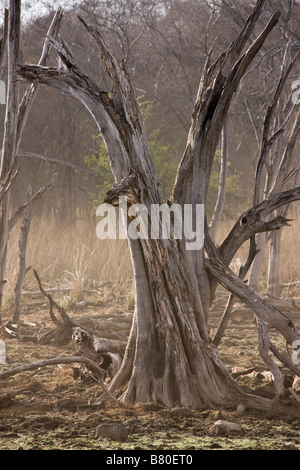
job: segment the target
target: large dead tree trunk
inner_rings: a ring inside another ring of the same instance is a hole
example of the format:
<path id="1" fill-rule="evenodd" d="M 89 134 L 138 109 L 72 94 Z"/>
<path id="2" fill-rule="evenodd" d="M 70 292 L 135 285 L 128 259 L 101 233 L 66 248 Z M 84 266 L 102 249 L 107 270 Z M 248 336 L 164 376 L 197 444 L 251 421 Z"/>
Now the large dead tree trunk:
<path id="1" fill-rule="evenodd" d="M 242 280 L 233 278 L 225 285 L 222 272 L 218 271 L 219 264 L 229 274 L 228 264 L 241 244 L 257 232 L 271 230 L 286 223 L 285 218 L 265 220 L 270 212 L 281 205 L 300 198 L 300 187 L 291 193 L 278 195 L 243 214 L 217 252 L 213 244 L 207 244 L 208 261 L 204 249 L 186 250 L 185 240 L 173 238 L 167 239 L 138 238 L 129 240 L 134 272 L 136 305 L 132 329 L 122 367 L 109 386 L 112 391 L 126 387 L 121 399 L 131 403 L 156 401 L 168 406 L 209 406 L 234 404 L 246 398 L 218 356 L 217 350 L 209 338 L 206 320 L 210 303 L 216 287 L 216 279 L 256 308 L 258 317 L 278 328 L 289 342 L 300 337 L 293 326 L 264 300 L 259 301 L 256 306 L 257 297 Z M 46 84 L 75 97 L 88 109 L 99 127 L 107 146 L 112 169 L 116 182 L 105 198 L 106 202 L 118 206 L 120 196 L 128 196 L 128 205 L 141 204 L 151 213 L 151 205 L 161 205 L 160 191 L 133 87 L 123 62 L 118 62 L 105 43 L 98 29 L 88 25 L 81 19 L 82 23 L 97 43 L 112 83 L 111 92 L 104 92 L 80 69 L 65 42 L 51 41 L 63 65 L 59 68 L 30 65 L 18 66 L 18 74 L 25 79 Z M 232 97 L 249 65 L 278 21 L 280 14 L 276 13 L 256 40 L 244 51 L 265 1 L 259 0 L 238 37 L 213 65 L 209 57 L 202 76 L 193 114 L 185 152 L 179 166 L 171 203 L 183 204 L 205 204 L 213 159 Z M 281 378 L 278 373 L 278 390 L 281 390 Z"/>

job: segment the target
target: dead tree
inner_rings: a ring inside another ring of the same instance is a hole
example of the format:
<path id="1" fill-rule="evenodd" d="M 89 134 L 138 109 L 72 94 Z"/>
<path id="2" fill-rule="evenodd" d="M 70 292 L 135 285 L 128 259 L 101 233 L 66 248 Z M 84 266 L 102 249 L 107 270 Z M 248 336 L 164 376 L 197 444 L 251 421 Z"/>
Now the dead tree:
<path id="1" fill-rule="evenodd" d="M 254 123 L 252 113 L 247 102 L 245 104 L 256 135 L 259 148 L 259 152 L 256 170 L 254 198 L 254 204 L 283 189 L 292 181 L 295 170 L 292 166 L 292 159 L 300 124 L 300 113 L 295 111 L 290 99 L 287 106 L 280 100 L 284 90 L 284 86 L 294 65 L 299 57 L 299 50 L 294 57 L 288 61 L 285 53 L 277 88 L 274 89 L 271 105 L 267 106 L 263 124 L 263 129 L 259 138 L 259 132 Z M 279 290 L 280 244 L 282 230 L 280 228 L 270 232 L 264 231 L 251 237 L 249 255 L 245 265 L 241 267 L 239 277 L 243 280 L 251 266 L 249 280 L 250 286 L 257 289 L 267 242 L 270 238 L 270 251 L 268 275 L 268 293 L 274 296 L 278 296 Z M 229 298 L 213 342 L 218 346 L 225 331 L 228 320 L 235 301 L 235 296 L 231 294 Z M 289 206 L 288 204 L 283 207 L 275 210 L 274 214 L 270 214 L 271 217 L 285 217 Z M 291 120 L 292 126 L 288 126 Z M 265 168 L 265 175 L 262 173 Z"/>
<path id="2" fill-rule="evenodd" d="M 186 240 L 141 238 L 129 240 L 134 272 L 136 307 L 130 336 L 121 368 L 110 384 L 111 391 L 126 387 L 121 399 L 131 403 L 158 401 L 167 406 L 201 406 L 236 405 L 238 401 L 245 401 L 256 407 L 262 404 L 242 392 L 219 357 L 217 350 L 210 340 L 207 323 L 209 309 L 218 281 L 249 305 L 257 315 L 263 356 L 275 375 L 277 392 L 282 394 L 283 382 L 281 371 L 270 359 L 269 352 L 275 350 L 263 325 L 268 325 L 279 330 L 289 344 L 300 337 L 293 324 L 265 299 L 250 288 L 227 267 L 240 246 L 257 232 L 274 230 L 286 224 L 285 217 L 266 219 L 271 212 L 289 202 L 300 199 L 300 186 L 288 191 L 274 195 L 245 212 L 217 249 L 206 231 L 205 249 L 189 251 L 185 247 Z M 162 204 L 159 186 L 135 94 L 128 72 L 123 62 L 116 59 L 104 41 L 99 30 L 80 19 L 81 23 L 96 42 L 112 83 L 110 92 L 104 91 L 85 73 L 78 66 L 74 57 L 64 42 L 50 41 L 63 65 L 59 68 L 34 65 L 20 65 L 17 70 L 22 79 L 51 86 L 78 99 L 89 111 L 99 127 L 106 143 L 116 183 L 107 195 L 106 201 L 118 206 L 119 195 L 128 196 L 128 204 L 140 203 L 151 213 L 151 204 Z M 179 166 L 170 203 L 185 204 L 205 204 L 214 156 L 233 95 L 248 67 L 278 22 L 281 13 L 276 12 L 255 40 L 247 45 L 264 5 L 264 0 L 259 0 L 237 38 L 223 54 L 212 64 L 209 56 L 203 71 L 193 113 L 185 151 Z"/>
<path id="3" fill-rule="evenodd" d="M 0 163 L 0 324 L 1 322 L 1 310 L 3 298 L 3 291 L 5 282 L 5 277 L 7 254 L 7 250 L 9 238 L 10 202 L 10 192 L 11 186 L 18 172 L 18 165 L 17 156 L 19 149 L 24 128 L 33 102 L 37 92 L 37 84 L 30 84 L 27 88 L 20 102 L 19 101 L 19 84 L 16 74 L 16 65 L 18 61 L 19 54 L 20 32 L 21 0 L 10 0 L 8 14 L 5 14 L 5 21 L 4 36 L 0 52 L 1 58 L 5 52 L 2 46 L 7 43 L 7 53 L 8 69 L 7 88 L 6 109 L 4 127 L 4 133 Z M 60 7 L 54 16 L 53 20 L 47 34 L 56 37 L 59 29 L 62 17 L 62 10 Z M 50 42 L 46 37 L 39 62 L 41 66 L 45 64 L 49 54 L 50 48 Z"/>
<path id="4" fill-rule="evenodd" d="M 9 203 L 10 183 L 16 168 L 15 154 L 16 146 L 16 127 L 18 96 L 18 85 L 16 79 L 15 70 L 18 59 L 20 34 L 20 2 L 15 2 L 11 1 L 9 10 L 7 38 L 8 64 L 8 77 L 4 134 L 2 148 L 0 167 L 0 186 L 2 190 L 2 194 L 0 206 L 0 309 L 2 304 L 3 290 L 5 282 L 5 271 L 7 252 L 8 236 Z M 2 187 L 6 187 L 5 192 Z"/>
<path id="5" fill-rule="evenodd" d="M 284 48 L 280 74 L 277 85 L 274 89 L 271 102 L 266 108 L 261 134 L 255 125 L 248 105 L 246 105 L 258 142 L 258 154 L 256 170 L 254 196 L 253 200 L 255 204 L 270 195 L 293 186 L 293 177 L 298 169 L 293 167 L 293 154 L 299 132 L 300 116 L 298 106 L 293 105 L 290 89 L 286 94 L 285 85 L 299 59 L 300 50 L 292 57 L 292 48 L 290 39 Z M 254 262 L 250 274 L 250 284 L 253 288 L 258 289 L 259 281 L 266 248 L 269 241 L 269 257 L 267 283 L 268 287 L 268 293 L 274 296 L 279 296 L 280 243 L 282 231 L 260 234 L 256 237 L 259 253 Z M 272 216 L 285 215 L 289 209 L 287 205 Z M 289 31 L 288 16 L 285 18 L 284 29 Z"/>

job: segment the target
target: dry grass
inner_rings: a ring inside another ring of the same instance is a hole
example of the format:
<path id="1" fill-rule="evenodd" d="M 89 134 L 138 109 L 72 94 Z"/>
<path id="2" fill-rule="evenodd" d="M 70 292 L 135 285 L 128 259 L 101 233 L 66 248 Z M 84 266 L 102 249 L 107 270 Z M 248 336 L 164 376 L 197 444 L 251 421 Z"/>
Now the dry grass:
<path id="1" fill-rule="evenodd" d="M 71 227 L 60 227 L 55 222 L 45 218 L 41 220 L 33 220 L 32 224 L 27 253 L 27 265 L 37 270 L 42 280 L 45 285 L 73 285 L 73 296 L 77 301 L 82 299 L 84 283 L 98 285 L 107 280 L 111 281 L 110 297 L 121 295 L 127 297 L 128 304 L 132 303 L 133 293 L 131 260 L 126 240 L 99 240 L 96 235 L 96 223 L 81 220 Z M 288 283 L 300 280 L 300 221 L 295 208 L 290 214 L 290 218 L 296 219 L 291 223 L 291 227 L 284 228 L 282 242 L 281 283 Z M 9 246 L 7 280 L 4 299 L 4 306 L 10 305 L 13 300 L 14 289 L 18 267 L 18 240 L 21 228 L 16 226 L 12 233 Z M 237 273 L 240 264 L 247 257 L 248 247 L 246 243 L 236 255 L 231 266 Z M 222 240 L 233 225 L 233 221 L 227 221 L 222 224 L 218 233 L 218 241 Z M 24 286 L 37 289 L 36 281 L 31 270 L 27 275 Z M 299 283 L 293 291 L 293 295 L 299 295 L 300 289 Z M 266 272 L 268 250 L 266 250 L 264 272 Z"/>
<path id="2" fill-rule="evenodd" d="M 32 270 L 27 274 L 24 287 L 37 288 L 37 284 L 33 274 L 33 269 L 37 270 L 42 281 L 45 286 L 69 285 L 73 287 L 73 296 L 76 301 L 82 300 L 83 285 L 96 286 L 110 280 L 110 285 L 118 286 L 116 292 L 120 290 L 120 285 L 124 284 L 129 291 L 129 297 L 132 292 L 131 282 L 132 276 L 132 270 L 130 256 L 126 240 L 99 240 L 96 235 L 96 223 L 81 220 L 72 226 L 59 227 L 54 221 L 44 220 L 33 220 L 27 250 L 27 266 L 31 266 Z M 12 232 L 9 245 L 8 258 L 7 282 L 4 300 L 4 306 L 10 304 L 12 300 L 18 267 L 18 238 L 21 230 L 17 226 Z"/>

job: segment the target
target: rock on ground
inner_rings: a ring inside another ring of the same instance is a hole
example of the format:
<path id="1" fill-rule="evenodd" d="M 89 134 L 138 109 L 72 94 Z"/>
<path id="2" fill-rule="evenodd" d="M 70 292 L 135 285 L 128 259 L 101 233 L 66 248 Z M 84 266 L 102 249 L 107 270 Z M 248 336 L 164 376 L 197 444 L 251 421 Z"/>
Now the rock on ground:
<path id="1" fill-rule="evenodd" d="M 126 429 L 122 424 L 118 423 L 104 423 L 106 424 L 99 425 L 96 431 L 96 437 L 104 439 L 105 438 L 110 439 L 116 441 L 125 442 L 128 438 L 128 433 Z"/>
<path id="2" fill-rule="evenodd" d="M 218 420 L 209 428 L 208 433 L 211 436 L 228 436 L 234 434 L 244 434 L 244 432 L 243 428 L 239 424 L 227 421 L 222 420 Z"/>

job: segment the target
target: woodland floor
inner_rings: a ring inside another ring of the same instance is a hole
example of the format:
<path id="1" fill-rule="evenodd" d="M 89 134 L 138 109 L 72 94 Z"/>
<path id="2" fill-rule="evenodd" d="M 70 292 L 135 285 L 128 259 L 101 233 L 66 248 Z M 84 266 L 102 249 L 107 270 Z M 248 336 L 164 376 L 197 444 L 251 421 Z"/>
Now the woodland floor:
<path id="1" fill-rule="evenodd" d="M 0 382 L 0 450 L 195 450 L 300 450 L 300 419 L 292 416 L 280 418 L 267 414 L 246 410 L 240 414 L 235 410 L 208 410 L 175 408 L 166 409 L 158 405 L 141 405 L 133 407 L 126 404 L 106 401 L 96 405 L 95 401 L 101 394 L 101 387 L 96 384 L 84 384 L 73 378 L 72 366 L 50 366 L 33 372 L 25 372 Z M 233 313 L 225 335 L 220 346 L 220 355 L 230 370 L 235 367 L 248 368 L 255 366 L 256 372 L 237 379 L 242 386 L 266 397 L 274 397 L 273 384 L 256 371 L 265 371 L 257 349 L 256 329 L 252 314 L 242 306 L 238 306 Z M 19 365 L 53 357 L 74 355 L 76 351 L 75 345 L 71 343 L 62 347 L 41 344 L 9 338 L 5 338 L 7 353 L 7 365 L 0 365 L 0 371 Z M 102 332 L 106 325 L 118 324 L 116 328 L 108 328 L 109 336 L 118 338 L 123 331 L 127 332 L 130 324 L 131 312 L 125 312 L 120 305 L 108 308 L 93 306 L 80 310 L 67 309 L 70 316 L 90 325 L 91 321 L 102 323 Z M 49 316 L 48 303 L 36 302 L 25 304 L 22 320 L 38 331 L 50 329 L 54 326 Z M 125 443 L 96 438 L 95 432 L 98 425 L 108 422 L 120 422 L 127 428 L 129 436 Z M 225 437 L 211 437 L 208 433 L 210 426 L 219 419 L 240 423 L 245 431 L 242 435 Z M 215 308 L 211 320 L 212 331 L 217 322 L 225 302 L 221 301 Z M 300 315 L 300 310 L 290 313 L 296 323 Z M 6 393 L 15 395 L 9 402 L 1 399 Z"/>

